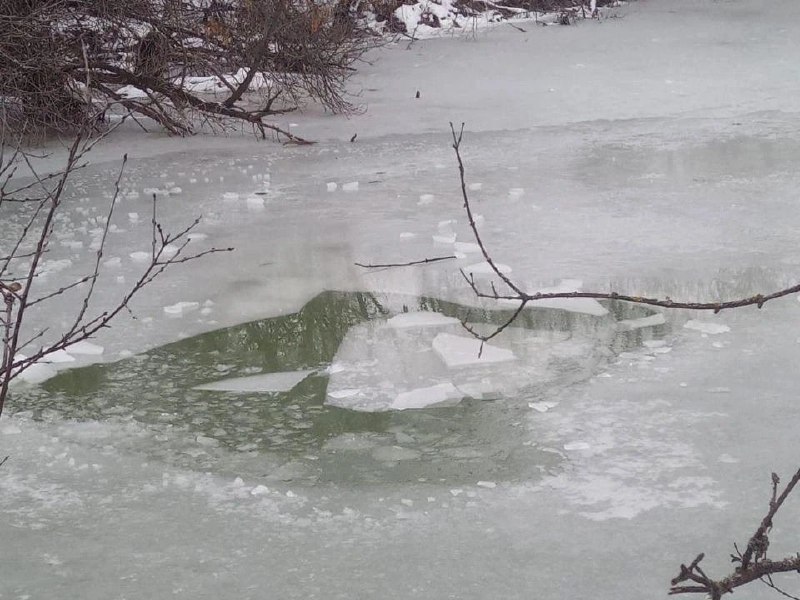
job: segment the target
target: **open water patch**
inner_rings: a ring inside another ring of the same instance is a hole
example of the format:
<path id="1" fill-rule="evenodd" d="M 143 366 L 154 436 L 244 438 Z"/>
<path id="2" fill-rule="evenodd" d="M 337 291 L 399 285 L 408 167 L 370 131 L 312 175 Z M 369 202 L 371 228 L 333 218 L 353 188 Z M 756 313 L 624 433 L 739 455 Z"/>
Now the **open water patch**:
<path id="1" fill-rule="evenodd" d="M 247 323 L 188 338 L 124 360 L 64 371 L 38 388 L 20 389 L 14 404 L 16 411 L 28 411 L 34 418 L 121 423 L 126 434 L 83 441 L 144 454 L 150 459 L 190 468 L 310 483 L 366 483 L 424 481 L 452 483 L 528 479 L 555 467 L 561 458 L 539 446 L 525 425 L 527 416 L 554 395 L 592 376 L 617 355 L 665 333 L 664 319 L 646 308 L 610 302 L 601 313 L 587 314 L 547 307 L 526 308 L 514 324 L 484 347 L 480 357 L 461 321 L 488 332 L 509 318 L 514 308 L 475 308 L 431 298 L 368 293 L 324 292 L 295 313 Z"/>

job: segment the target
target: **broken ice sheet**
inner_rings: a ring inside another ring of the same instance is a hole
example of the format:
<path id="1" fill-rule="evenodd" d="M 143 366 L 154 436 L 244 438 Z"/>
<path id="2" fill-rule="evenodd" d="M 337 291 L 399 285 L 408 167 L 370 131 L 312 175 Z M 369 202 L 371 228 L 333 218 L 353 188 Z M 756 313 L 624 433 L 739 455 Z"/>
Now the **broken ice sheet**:
<path id="1" fill-rule="evenodd" d="M 387 320 L 387 326 L 395 328 L 428 327 L 434 327 L 447 325 L 458 324 L 459 320 L 453 317 L 448 317 L 439 313 L 428 311 L 415 311 L 417 312 L 402 313 Z"/>
<path id="2" fill-rule="evenodd" d="M 279 372 L 243 377 L 229 378 L 193 387 L 197 390 L 242 393 L 260 392 L 269 393 L 287 392 L 315 371 L 312 370 L 302 370 L 298 371 Z"/>
<path id="3" fill-rule="evenodd" d="M 444 333 L 439 333 L 433 341 L 433 349 L 448 367 L 464 366 L 500 362 L 513 361 L 517 358 L 511 350 L 497 347 L 481 341 L 475 338 L 461 336 Z"/>

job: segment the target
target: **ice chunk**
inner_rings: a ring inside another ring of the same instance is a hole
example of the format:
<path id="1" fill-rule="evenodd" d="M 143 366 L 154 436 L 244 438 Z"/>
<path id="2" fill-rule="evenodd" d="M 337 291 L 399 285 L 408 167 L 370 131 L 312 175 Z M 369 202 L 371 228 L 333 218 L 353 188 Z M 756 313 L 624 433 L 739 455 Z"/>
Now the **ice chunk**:
<path id="1" fill-rule="evenodd" d="M 350 398 L 357 395 L 361 391 L 357 389 L 343 389 L 341 390 L 329 391 L 328 396 L 335 399 L 341 399 Z"/>
<path id="2" fill-rule="evenodd" d="M 662 325 L 666 322 L 664 315 L 661 313 L 657 313 L 649 316 L 635 319 L 631 319 L 619 321 L 618 325 L 621 329 L 630 331 L 647 327 Z"/>
<path id="3" fill-rule="evenodd" d="M 94 356 L 98 356 L 104 354 L 104 349 L 102 346 L 83 340 L 69 346 L 70 352 L 74 354 Z"/>
<path id="4" fill-rule="evenodd" d="M 454 405 L 458 403 L 462 398 L 462 394 L 453 384 L 448 382 L 428 387 L 416 389 L 398 394 L 392 403 L 391 408 L 397 410 L 416 409 L 433 406 Z"/>
<path id="5" fill-rule="evenodd" d="M 557 406 L 559 402 L 545 401 L 538 402 L 529 402 L 528 406 L 538 412 L 544 413 Z"/>
<path id="6" fill-rule="evenodd" d="M 433 348 L 436 353 L 445 363 L 449 368 L 473 365 L 511 361 L 516 360 L 514 353 L 510 350 L 483 343 L 477 339 L 450 334 L 440 333 L 433 339 Z"/>
<path id="7" fill-rule="evenodd" d="M 359 184 L 358 180 L 353 182 L 349 182 L 342 185 L 342 190 L 348 192 L 354 192 L 359 190 Z"/>
<path id="8" fill-rule="evenodd" d="M 183 302 L 179 302 L 173 305 L 162 307 L 165 314 L 172 316 L 181 316 L 187 312 L 191 312 L 200 308 L 200 302 L 191 302 L 185 301 Z"/>
<path id="9" fill-rule="evenodd" d="M 685 328 L 711 335 L 715 335 L 725 333 L 730 331 L 730 327 L 726 325 L 718 323 L 714 323 L 706 321 L 696 320 L 693 319 L 688 321 L 684 326 Z"/>
<path id="10" fill-rule="evenodd" d="M 269 488 L 263 485 L 256 485 L 249 493 L 254 496 L 259 496 L 269 494 L 270 492 Z"/>
<path id="11" fill-rule="evenodd" d="M 497 487 L 495 482 L 491 481 L 478 481 L 476 485 L 479 487 L 481 487 L 489 489 L 493 489 Z"/>
<path id="12" fill-rule="evenodd" d="M 407 239 L 416 237 L 417 234 L 416 234 L 412 232 L 401 232 L 398 236 L 402 239 Z"/>
<path id="13" fill-rule="evenodd" d="M 42 362 L 51 363 L 62 363 L 75 362 L 76 359 L 64 350 L 58 350 L 42 358 Z"/>
<path id="14" fill-rule="evenodd" d="M 488 262 L 485 261 L 465 267 L 464 271 L 469 274 L 480 275 L 492 275 L 496 273 Z M 495 262 L 494 264 L 502 274 L 510 273 L 512 269 L 507 265 Z"/>
<path id="15" fill-rule="evenodd" d="M 300 371 L 278 372 L 243 377 L 229 378 L 193 387 L 197 390 L 244 393 L 257 392 L 285 392 L 290 390 L 314 372 L 313 370 L 298 370 Z"/>
<path id="16" fill-rule="evenodd" d="M 451 325 L 460 323 L 458 319 L 452 317 L 448 317 L 439 313 L 426 311 L 420 311 L 416 312 L 402 313 L 387 320 L 387 326 L 398 329 L 416 327 L 431 327 Z"/>
<path id="17" fill-rule="evenodd" d="M 139 218 L 139 214 L 135 212 L 131 212 L 129 213 L 128 214 L 128 218 L 131 223 L 135 223 L 138 222 Z"/>
<path id="18" fill-rule="evenodd" d="M 327 182 L 326 187 L 328 192 L 333 192 L 337 190 L 338 186 L 336 182 Z"/>

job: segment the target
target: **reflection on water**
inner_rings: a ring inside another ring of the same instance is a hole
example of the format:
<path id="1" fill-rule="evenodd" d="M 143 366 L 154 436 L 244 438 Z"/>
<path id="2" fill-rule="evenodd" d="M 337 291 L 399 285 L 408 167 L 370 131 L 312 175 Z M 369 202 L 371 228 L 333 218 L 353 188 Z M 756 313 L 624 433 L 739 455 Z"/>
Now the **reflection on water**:
<path id="1" fill-rule="evenodd" d="M 589 376 L 615 355 L 663 332 L 663 326 L 626 330 L 618 322 L 652 314 L 644 308 L 609 302 L 609 315 L 597 316 L 540 308 L 526 310 L 509 334 L 508 345 L 527 330 L 535 340 L 582 341 L 581 355 L 558 357 L 556 376 L 524 386 L 513 396 L 482 400 L 466 398 L 455 406 L 396 412 L 358 412 L 325 404 L 330 366 L 347 334 L 360 325 L 385 322 L 386 318 L 404 311 L 432 311 L 485 326 L 502 323 L 511 313 L 505 310 L 483 310 L 431 299 L 360 293 L 325 292 L 296 313 L 236 326 L 186 339 L 122 361 L 66 371 L 15 401 L 16 410 L 31 410 L 35 416 L 139 423 L 137 431 L 147 432 L 146 440 L 134 448 L 154 458 L 193 468 L 248 471 L 269 477 L 306 481 L 367 482 L 429 479 L 453 481 L 500 480 L 531 476 L 558 458 L 539 449 L 521 424 L 530 410 L 528 404 Z M 311 369 L 312 373 L 288 391 L 226 392 L 193 389 L 197 386 L 226 378 Z M 414 357 L 393 355 L 397 370 Z M 125 447 L 125 440 L 114 440 L 114 446 Z"/>

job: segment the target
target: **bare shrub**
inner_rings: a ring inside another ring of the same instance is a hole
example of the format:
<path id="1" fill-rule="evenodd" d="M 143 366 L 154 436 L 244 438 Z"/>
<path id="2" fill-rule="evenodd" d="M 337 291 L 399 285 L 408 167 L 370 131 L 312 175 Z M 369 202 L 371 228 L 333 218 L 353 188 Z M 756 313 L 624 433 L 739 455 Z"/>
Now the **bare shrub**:
<path id="1" fill-rule="evenodd" d="M 88 124 L 96 127 L 109 105 L 154 120 L 174 134 L 192 133 L 200 122 L 218 126 L 230 118 L 247 122 L 262 132 L 271 129 L 294 141 L 303 141 L 264 120 L 271 115 L 296 109 L 309 99 L 318 101 L 333 112 L 349 112 L 356 108 L 348 101 L 344 85 L 360 56 L 378 40 L 358 28 L 348 1 L 326 4 L 305 0 L 0 0 L 0 120 L 4 128 L 19 132 L 21 125 L 67 133 Z M 247 94 L 256 87 L 260 94 Z"/>

